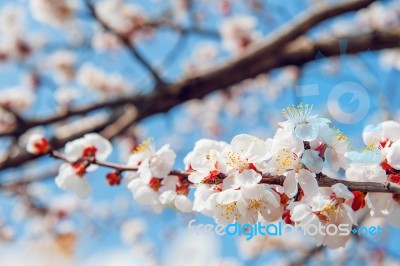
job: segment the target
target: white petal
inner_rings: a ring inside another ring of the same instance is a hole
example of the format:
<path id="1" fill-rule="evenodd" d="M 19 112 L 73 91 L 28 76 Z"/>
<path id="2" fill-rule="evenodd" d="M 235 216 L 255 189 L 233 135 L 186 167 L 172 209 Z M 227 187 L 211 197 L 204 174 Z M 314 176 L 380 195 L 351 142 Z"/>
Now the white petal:
<path id="1" fill-rule="evenodd" d="M 171 190 L 167 190 L 169 191 L 166 191 L 162 193 L 161 194 L 159 198 L 162 204 L 170 204 L 177 196 L 176 192 Z"/>
<path id="2" fill-rule="evenodd" d="M 138 202 L 145 205 L 151 205 L 160 203 L 160 201 L 158 199 L 158 194 L 152 189 L 146 185 L 139 187 L 134 194 L 134 199 Z"/>
<path id="3" fill-rule="evenodd" d="M 391 212 L 393 203 L 392 194 L 388 193 L 371 193 L 371 192 L 367 194 L 366 201 L 368 205 L 376 216 L 383 217 L 385 217 Z"/>
<path id="4" fill-rule="evenodd" d="M 261 185 L 258 186 L 256 185 L 252 186 L 246 187 L 240 189 L 243 197 L 246 199 L 262 199 L 264 196 L 265 192 L 265 188 Z"/>
<path id="5" fill-rule="evenodd" d="M 296 128 L 294 130 L 295 136 L 299 139 L 305 141 L 311 141 L 317 138 L 318 134 L 319 126 L 314 125 L 310 124 L 303 124 L 296 126 Z"/>
<path id="6" fill-rule="evenodd" d="M 397 141 L 389 148 L 387 158 L 388 163 L 394 168 L 398 170 L 400 170 L 400 141 Z"/>
<path id="7" fill-rule="evenodd" d="M 194 183 L 195 184 L 199 183 L 204 179 L 206 175 L 205 176 L 204 172 L 193 172 L 195 173 L 191 173 L 188 178 L 190 182 Z"/>
<path id="8" fill-rule="evenodd" d="M 331 186 L 332 191 L 335 193 L 338 198 L 348 199 L 352 199 L 354 198 L 354 194 L 350 192 L 348 188 L 344 184 L 340 183 L 334 184 L 336 185 Z"/>
<path id="9" fill-rule="evenodd" d="M 241 197 L 241 193 L 239 190 L 229 189 L 218 193 L 218 194 L 216 198 L 217 202 L 220 204 L 224 205 L 232 203 L 238 201 Z"/>
<path id="10" fill-rule="evenodd" d="M 325 157 L 325 163 L 327 168 L 329 168 L 326 170 L 329 170 L 333 172 L 337 172 L 338 171 L 340 167 L 339 160 L 338 160 L 336 152 L 332 149 L 331 148 L 327 148 L 325 151 L 324 155 Z"/>
<path id="11" fill-rule="evenodd" d="M 345 209 L 346 213 L 350 220 L 352 224 L 357 225 L 358 223 L 356 215 L 352 208 L 348 205 L 347 204 L 343 204 L 343 206 Z"/>
<path id="12" fill-rule="evenodd" d="M 285 193 L 290 198 L 294 197 L 297 194 L 298 190 L 297 181 L 295 177 L 295 172 L 293 171 L 289 171 L 291 172 L 288 172 L 284 181 L 283 185 Z"/>
<path id="13" fill-rule="evenodd" d="M 75 162 L 81 158 L 83 154 L 83 151 L 86 145 L 86 142 L 83 140 L 85 139 L 78 139 L 67 143 L 65 146 L 65 155 L 67 160 L 71 162 Z"/>
<path id="14" fill-rule="evenodd" d="M 276 208 L 278 208 L 280 205 L 280 196 L 275 192 L 272 189 L 268 188 L 266 190 L 265 198 L 267 202 Z"/>
<path id="15" fill-rule="evenodd" d="M 191 212 L 193 208 L 193 202 L 187 197 L 183 195 L 178 195 L 176 198 L 174 203 L 176 208 L 182 212 Z"/>
<path id="16" fill-rule="evenodd" d="M 236 180 L 238 185 L 246 187 L 247 186 L 252 186 L 258 184 L 262 178 L 262 176 L 258 173 L 253 170 L 247 169 L 243 171 L 243 172 L 236 175 Z"/>
<path id="17" fill-rule="evenodd" d="M 298 174 L 297 176 L 299 184 L 303 190 L 305 195 L 310 196 L 308 197 L 313 197 L 319 194 L 320 193 L 318 184 L 314 174 L 308 171 L 309 170 L 300 169 Z"/>
<path id="18" fill-rule="evenodd" d="M 301 221 L 305 218 L 311 214 L 311 209 L 308 205 L 304 204 L 297 204 L 291 211 L 291 220 L 295 222 L 297 222 Z"/>
<path id="19" fill-rule="evenodd" d="M 139 178 L 135 178 L 131 180 L 127 185 L 128 189 L 131 190 L 132 193 L 135 193 L 138 188 L 144 185 L 145 185 L 143 181 Z"/>
<path id="20" fill-rule="evenodd" d="M 240 154 L 244 154 L 247 159 L 252 162 L 257 161 L 269 160 L 272 156 L 271 148 L 272 142 L 270 141 L 267 142 L 253 136 L 245 134 L 241 134 L 234 137 L 231 143 L 233 151 Z"/>
<path id="21" fill-rule="evenodd" d="M 82 177 L 78 176 L 74 173 L 74 171 L 70 165 L 65 163 L 60 166 L 60 170 L 58 175 L 55 179 L 55 182 L 58 187 L 66 191 L 73 191 L 77 196 L 81 198 L 85 198 L 89 196 L 91 192 L 91 188 L 87 180 Z"/>
<path id="22" fill-rule="evenodd" d="M 382 123 L 382 128 L 383 132 L 382 133 L 383 137 L 392 141 L 396 141 L 400 139 L 400 125 L 398 122 L 392 121 L 386 121 Z"/>
<path id="23" fill-rule="evenodd" d="M 146 158 L 141 164 L 138 169 L 138 174 L 139 172 L 140 176 L 144 183 L 146 183 L 150 182 L 150 181 L 153 176 L 149 166 L 150 164 L 148 160 Z"/>
<path id="24" fill-rule="evenodd" d="M 111 154 L 112 150 L 112 146 L 110 142 L 106 139 L 100 135 L 96 133 L 92 133 L 90 134 L 86 134 L 84 137 L 85 141 L 90 145 L 97 147 L 96 158 L 100 160 L 105 160 Z"/>
<path id="25" fill-rule="evenodd" d="M 302 162 L 311 172 L 316 173 L 320 173 L 323 167 L 324 162 L 323 161 L 321 157 L 319 157 L 319 152 L 312 150 L 305 150 L 303 153 L 302 159 L 301 160 Z"/>

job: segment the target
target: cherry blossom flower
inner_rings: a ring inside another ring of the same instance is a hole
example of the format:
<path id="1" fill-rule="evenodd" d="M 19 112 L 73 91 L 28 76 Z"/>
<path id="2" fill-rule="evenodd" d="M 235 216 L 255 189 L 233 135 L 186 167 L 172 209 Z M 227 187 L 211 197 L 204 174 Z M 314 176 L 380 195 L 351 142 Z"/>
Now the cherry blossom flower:
<path id="1" fill-rule="evenodd" d="M 140 177 L 147 183 L 152 177 L 158 178 L 162 178 L 167 176 L 172 169 L 172 167 L 175 161 L 176 154 L 169 147 L 169 145 L 165 145 L 156 151 L 154 144 L 151 139 L 149 139 L 138 146 L 130 157 L 128 162 L 128 166 L 138 167 L 138 173 Z"/>
<path id="2" fill-rule="evenodd" d="M 273 220 L 278 218 L 281 216 L 282 210 L 279 204 L 279 196 L 266 185 L 253 185 L 255 186 L 245 187 L 238 189 L 229 189 L 216 193 L 210 195 L 206 202 L 207 213 L 212 215 L 211 216 L 215 219 L 217 223 L 226 224 L 232 223 L 235 220 L 240 223 L 249 223 L 253 224 L 257 222 L 260 214 L 267 220 Z"/>
<path id="3" fill-rule="evenodd" d="M 95 133 L 91 133 L 84 136 L 84 137 L 67 143 L 65 147 L 65 155 L 67 159 L 71 162 L 75 162 L 82 158 L 88 158 L 92 157 L 101 160 L 105 160 L 110 154 L 112 150 L 111 143 L 100 135 Z"/>
<path id="4" fill-rule="evenodd" d="M 79 197 L 84 198 L 90 195 L 91 189 L 86 179 L 84 179 L 84 175 L 88 172 L 96 170 L 98 166 L 91 164 L 89 160 L 95 159 L 104 160 L 108 157 L 112 149 L 110 142 L 98 134 L 94 133 L 87 134 L 82 138 L 67 143 L 65 147 L 65 157 L 69 162 L 61 165 L 58 175 L 55 180 L 58 187 L 64 190 L 70 190 L 76 193 Z"/>
<path id="5" fill-rule="evenodd" d="M 287 129 L 291 127 L 288 123 L 284 123 L 282 128 L 278 129 L 276 134 L 274 137 L 272 147 L 273 157 L 266 165 L 264 170 L 272 174 L 285 175 L 286 177 L 283 184 L 285 194 L 289 196 L 290 198 L 295 196 L 298 192 L 298 182 L 299 176 L 314 176 L 313 172 L 320 173 L 323 166 L 322 158 L 319 157 L 317 151 L 309 150 L 310 149 L 304 150 L 304 146 L 303 142 L 299 140 L 292 135 L 292 131 Z M 307 167 L 307 170 L 302 168 Z"/>
<path id="6" fill-rule="evenodd" d="M 29 138 L 27 145 L 27 148 L 26 148 L 28 152 L 33 154 L 36 155 L 44 154 L 50 151 L 51 147 L 48 141 L 43 135 L 39 134 L 32 134 Z"/>
<path id="7" fill-rule="evenodd" d="M 289 107 L 284 110 L 283 114 L 291 125 L 294 135 L 300 140 L 307 141 L 311 141 L 316 139 L 318 135 L 321 128 L 331 122 L 325 118 L 320 118 L 316 115 L 311 115 L 312 106 L 305 104 L 305 105 L 301 104 L 296 107 Z"/>
<path id="8" fill-rule="evenodd" d="M 89 196 L 92 190 L 87 180 L 83 178 L 84 172 L 82 169 L 77 167 L 76 165 L 72 165 L 68 163 L 65 163 L 60 166 L 59 173 L 55 179 L 55 184 L 61 189 L 67 191 L 71 191 L 75 193 L 79 198 L 85 198 Z"/>
<path id="9" fill-rule="evenodd" d="M 225 163 L 228 167 L 227 175 L 235 180 L 235 186 L 239 187 L 255 185 L 261 180 L 262 176 L 257 168 L 259 166 L 261 167 L 265 162 L 271 159 L 273 155 L 271 151 L 272 143 L 272 138 L 264 141 L 253 136 L 242 134 L 236 136 L 232 139 L 230 147 L 223 152 L 222 156 L 225 156 Z"/>
<path id="10" fill-rule="evenodd" d="M 6 108 L 12 109 L 14 111 L 19 113 L 30 107 L 34 102 L 36 98 L 35 94 L 29 89 L 22 87 L 12 87 L 6 89 L 0 90 L 0 105 Z"/>
<path id="11" fill-rule="evenodd" d="M 48 63 L 51 69 L 54 71 L 55 75 L 55 79 L 59 84 L 63 84 L 69 81 L 74 78 L 75 74 L 75 68 L 74 66 L 76 61 L 76 57 L 75 54 L 67 50 L 60 50 L 50 55 L 48 62 Z"/>
<path id="12" fill-rule="evenodd" d="M 346 154 L 349 150 L 349 144 L 346 137 L 339 131 L 333 129 L 326 125 L 319 130 L 319 136 L 314 140 L 310 142 L 310 148 L 318 152 L 320 157 L 324 159 L 324 167 L 336 173 L 340 168 L 346 169 L 348 165 L 348 160 Z"/>
<path id="13" fill-rule="evenodd" d="M 400 139 L 400 124 L 394 121 L 385 121 L 375 126 L 373 125 L 369 125 L 364 128 L 363 135 L 363 139 L 365 144 L 369 146 L 373 146 L 381 148 L 381 149 L 386 147 Z"/>
<path id="14" fill-rule="evenodd" d="M 207 139 L 203 139 L 196 142 L 194 150 L 187 155 L 184 160 L 185 166 L 192 172 L 189 176 L 189 180 L 194 183 L 199 183 L 203 181 L 208 181 L 216 179 L 222 173 L 226 173 L 226 166 L 221 158 L 221 154 L 228 146 L 228 144 L 224 142 L 219 142 Z"/>

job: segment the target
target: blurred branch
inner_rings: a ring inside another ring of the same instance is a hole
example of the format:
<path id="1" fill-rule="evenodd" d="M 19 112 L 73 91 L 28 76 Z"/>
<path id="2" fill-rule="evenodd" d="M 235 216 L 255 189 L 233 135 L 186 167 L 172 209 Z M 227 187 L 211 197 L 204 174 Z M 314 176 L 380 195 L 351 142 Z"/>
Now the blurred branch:
<path id="1" fill-rule="evenodd" d="M 347 40 L 347 53 L 352 54 L 366 51 L 397 47 L 400 43 L 400 26 L 389 30 L 381 29 L 359 34 L 353 34 L 320 38 L 315 40 L 305 37 L 299 38 L 285 46 L 281 46 L 279 52 L 273 52 L 275 45 L 271 45 L 271 38 L 256 46 L 250 47 L 244 54 L 225 63 L 171 85 L 164 85 L 164 89 L 154 91 L 144 95 L 137 95 L 104 102 L 71 110 L 63 114 L 35 121 L 26 121 L 28 125 L 44 125 L 62 120 L 73 115 L 84 114 L 97 109 L 117 107 L 128 103 L 134 105 L 138 111 L 136 118 L 132 118 L 130 124 L 141 120 L 152 115 L 169 111 L 172 108 L 184 102 L 192 99 L 201 98 L 214 91 L 227 88 L 232 85 L 279 67 L 294 65 L 301 66 L 309 62 L 317 60 L 316 55 L 318 51 L 326 57 L 338 56 L 342 52 L 338 42 L 343 39 Z M 35 158 L 25 152 L 21 153 L 0 164 L 0 170 L 17 166 Z M 353 8 L 359 8 L 372 1 L 351 1 L 339 5 L 341 11 L 346 12 L 350 10 L 349 5 Z M 90 131 L 89 129 L 80 134 L 72 134 L 62 140 L 56 140 L 57 147 L 61 147 L 69 140 L 77 138 Z M 286 40 L 290 36 L 296 36 L 299 31 L 290 31 L 288 35 L 280 34 L 279 41 Z M 309 26 L 311 24 L 303 22 L 311 19 L 300 19 L 300 33 L 305 30 L 305 24 Z M 308 17 L 318 17 L 310 20 L 314 23 L 321 20 L 320 16 L 310 15 Z M 330 7 L 322 9 L 323 13 L 333 14 Z M 13 130 L 2 135 L 13 135 Z M 295 27 L 299 24 L 293 23 L 291 27 Z M 94 127 L 92 131 L 96 131 L 97 127 Z M 312 10 L 312 14 L 318 13 Z M 338 14 L 337 10 L 334 14 Z"/>
<path id="2" fill-rule="evenodd" d="M 352 0 L 341 3 L 325 6 L 321 8 L 316 8 L 302 14 L 297 17 L 292 21 L 285 24 L 281 27 L 269 34 L 266 39 L 253 47 L 253 49 L 249 49 L 245 51 L 243 56 L 247 61 L 257 62 L 261 58 L 265 58 L 265 56 L 269 55 L 273 56 L 273 52 L 279 51 L 288 44 L 309 31 L 311 29 L 320 23 L 329 19 L 349 12 L 358 10 L 367 7 L 376 0 Z"/>
<path id="3" fill-rule="evenodd" d="M 53 167 L 49 169 L 44 170 L 39 173 L 32 174 L 30 170 L 25 171 L 25 172 L 18 176 L 13 176 L 13 178 L 11 181 L 7 181 L 0 183 L 0 190 L 12 191 L 17 187 L 25 186 L 33 182 L 41 181 L 49 179 L 55 177 L 58 173 L 59 168 L 59 164 L 58 164 Z"/>
<path id="4" fill-rule="evenodd" d="M 301 38 L 284 48 L 280 53 L 275 56 L 266 55 L 260 56 L 265 60 L 248 61 L 246 56 L 235 59 L 222 65 L 179 82 L 173 85 L 169 85 L 163 91 L 156 91 L 143 95 L 137 95 L 133 97 L 126 97 L 81 108 L 69 111 L 68 114 L 84 114 L 97 109 L 107 107 L 115 107 L 129 103 L 135 106 L 138 111 L 136 118 L 131 120 L 131 124 L 155 114 L 166 112 L 172 108 L 184 102 L 192 99 L 201 98 L 210 93 L 219 89 L 225 89 L 232 85 L 247 79 L 280 67 L 291 65 L 295 65 L 300 66 L 318 59 L 314 56 L 320 51 L 326 57 L 331 57 L 341 55 L 341 50 L 339 44 L 339 40 L 348 39 L 347 53 L 350 54 L 358 53 L 369 50 L 377 50 L 396 47 L 400 45 L 400 26 L 389 31 L 385 30 L 377 30 L 358 35 L 345 35 L 338 37 L 331 37 L 313 40 L 306 38 Z M 21 153 L 0 164 L 0 169 L 4 169 L 17 166 L 35 158 L 31 155 L 25 152 Z M 80 133 L 75 133 L 61 140 L 54 140 L 58 147 L 62 147 L 66 142 L 90 132 L 90 128 Z M 61 117 L 57 115 L 46 120 L 48 121 L 58 121 L 68 117 L 65 113 Z M 91 131 L 98 131 L 98 127 L 94 126 Z M 103 124 L 102 128 L 106 127 L 107 124 Z"/>
<path id="5" fill-rule="evenodd" d="M 150 21 L 143 26 L 143 28 L 159 28 L 164 27 L 169 28 L 178 32 L 182 34 L 193 34 L 202 35 L 200 36 L 216 39 L 220 39 L 220 36 L 218 32 L 213 30 L 205 29 L 199 27 L 195 25 L 186 27 L 179 24 L 170 19 L 157 19 L 159 20 L 154 20 Z"/>
<path id="6" fill-rule="evenodd" d="M 199 75 L 170 87 L 179 87 L 179 84 L 193 83 L 197 80 L 211 84 L 205 84 L 214 87 L 210 90 L 206 90 L 207 93 L 217 89 L 232 85 L 243 80 L 248 79 L 277 67 L 294 64 L 290 62 L 285 64 L 281 63 L 276 66 L 271 65 L 267 67 L 263 66 L 260 58 L 270 58 L 276 60 L 280 58 L 284 59 L 286 54 L 274 53 L 275 50 L 280 50 L 293 40 L 300 36 L 316 25 L 320 22 L 341 14 L 359 9 L 368 6 L 373 0 L 355 0 L 325 7 L 321 9 L 316 9 L 308 12 L 269 35 L 270 37 L 253 48 L 249 48 L 247 52 L 221 66 L 219 66 Z M 18 129 L 17 127 L 9 131 L 0 133 L 0 136 L 13 135 L 17 135 L 18 131 L 27 129 L 60 121 L 71 116 L 85 114 L 94 110 L 106 107 L 113 107 L 128 103 L 136 104 L 136 96 L 129 97 L 108 101 L 74 109 L 58 115 L 38 120 L 26 121 L 27 126 L 26 129 Z M 118 37 L 124 41 L 128 48 L 131 47 L 131 51 L 137 55 L 137 51 L 129 42 L 125 37 L 113 32 Z M 211 79 L 212 72 L 217 73 L 216 77 L 223 78 L 225 82 L 218 82 L 213 85 L 214 79 Z M 93 6 L 89 5 L 91 11 L 93 15 L 106 29 L 111 30 L 107 25 L 97 18 Z M 144 59 L 144 64 L 150 72 L 154 71 Z M 230 70 L 242 72 L 240 75 L 231 75 Z M 153 22 L 153 26 L 159 25 L 168 22 L 164 21 Z M 354 37 L 350 35 L 341 37 L 349 40 Z M 315 58 L 313 53 L 310 59 L 305 60 L 303 64 Z M 310 47 L 317 46 L 318 42 L 310 43 Z M 338 40 L 330 40 L 334 46 Z M 366 46 L 372 46 L 370 41 L 367 41 Z M 353 51 L 353 53 L 364 51 L 366 49 L 361 49 L 358 51 Z M 325 56 L 333 56 L 338 54 L 332 53 Z M 297 66 L 302 64 L 300 62 L 296 62 Z M 139 97 L 139 101 L 144 100 Z M 293 46 L 299 46 L 295 43 Z M 139 58 L 143 59 L 139 54 Z M 225 79 L 230 78 L 230 81 Z"/>

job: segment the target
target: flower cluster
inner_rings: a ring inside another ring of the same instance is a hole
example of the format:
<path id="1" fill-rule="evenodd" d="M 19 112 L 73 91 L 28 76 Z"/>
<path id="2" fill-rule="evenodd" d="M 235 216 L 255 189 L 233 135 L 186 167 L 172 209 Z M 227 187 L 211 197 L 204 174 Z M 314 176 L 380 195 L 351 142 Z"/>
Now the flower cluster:
<path id="1" fill-rule="evenodd" d="M 138 6 L 133 4 L 127 3 L 123 1 L 117 0 L 104 0 L 98 2 L 95 7 L 96 11 L 101 19 L 112 29 L 118 33 L 131 39 L 135 38 L 138 32 L 140 32 L 147 22 L 148 20 L 146 13 Z"/>
<path id="2" fill-rule="evenodd" d="M 377 126 L 368 126 L 362 135 L 367 147 L 361 152 L 350 151 L 348 139 L 342 132 L 330 126 L 330 121 L 312 114 L 312 106 L 300 104 L 299 106 L 285 109 L 282 114 L 288 119 L 281 124 L 273 138 L 262 139 L 246 134 L 236 135 L 230 143 L 208 139 L 202 139 L 196 142 L 194 148 L 184 159 L 186 171 L 173 170 L 176 155 L 167 144 L 157 150 L 151 140 L 147 140 L 135 148 L 126 166 L 102 162 L 110 153 L 112 144 L 97 134 L 91 134 L 67 144 L 65 148 L 65 156 L 59 156 L 53 152 L 45 139 L 35 135 L 29 142 L 28 151 L 37 154 L 51 152 L 53 156 L 66 160 L 56 178 L 56 185 L 65 190 L 72 190 L 82 197 L 88 196 L 90 189 L 89 185 L 83 177 L 88 172 L 94 170 L 97 165 L 115 168 L 115 172 L 109 173 L 106 178 L 110 185 L 117 185 L 121 183 L 123 171 L 128 172 L 125 176 L 128 189 L 132 191 L 135 200 L 157 212 L 170 205 L 182 212 L 198 212 L 214 218 L 217 223 L 226 224 L 235 222 L 253 224 L 262 219 L 271 223 L 280 219 L 287 223 L 304 227 L 311 225 L 327 228 L 331 225 L 346 225 L 350 228 L 357 224 L 356 213 L 367 206 L 371 209 L 371 215 L 387 218 L 392 224 L 399 226 L 400 205 L 400 195 L 395 193 L 369 191 L 363 188 L 369 182 L 400 184 L 400 124 L 393 121 L 387 121 Z M 351 235 L 334 235 L 321 231 L 315 237 L 318 245 L 325 245 L 331 248 L 343 247 Z M 332 179 L 326 175 L 345 170 L 345 181 Z M 194 190 L 192 198 L 189 190 Z M 351 184 L 364 184 L 357 187 Z"/>

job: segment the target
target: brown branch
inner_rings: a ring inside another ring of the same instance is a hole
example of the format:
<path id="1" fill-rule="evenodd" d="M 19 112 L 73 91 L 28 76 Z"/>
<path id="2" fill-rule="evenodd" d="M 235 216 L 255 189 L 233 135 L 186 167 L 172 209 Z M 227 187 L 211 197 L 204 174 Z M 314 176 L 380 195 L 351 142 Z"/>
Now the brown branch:
<path id="1" fill-rule="evenodd" d="M 50 168 L 43 170 L 39 173 L 32 174 L 30 169 L 21 174 L 20 176 L 14 175 L 13 176 L 12 180 L 0 183 L 0 190 L 6 190 L 6 191 L 14 189 L 15 187 L 19 187 L 23 186 L 23 187 L 31 183 L 46 180 L 55 177 L 57 174 L 59 169 L 59 165 L 58 164 Z"/>
<path id="2" fill-rule="evenodd" d="M 149 28 L 153 28 L 151 29 L 157 28 L 166 27 L 176 31 L 182 34 L 189 34 L 191 33 L 214 39 L 220 39 L 220 34 L 216 31 L 205 29 L 195 26 L 191 26 L 185 27 L 177 23 L 170 19 L 161 19 L 157 20 L 154 20 L 147 23 L 143 25 L 143 29 Z"/>
<path id="3" fill-rule="evenodd" d="M 364 8 L 377 0 L 352 0 L 337 4 L 324 6 L 320 8 L 313 9 L 300 15 L 290 23 L 285 24 L 272 33 L 262 42 L 258 44 L 252 49 L 247 50 L 243 55 L 248 62 L 257 62 L 261 58 L 266 58 L 266 56 L 271 55 L 275 52 L 280 50 L 288 44 L 309 31 L 311 29 L 320 23 L 334 17 Z"/>
<path id="4" fill-rule="evenodd" d="M 232 60 L 223 65 L 209 70 L 169 86 L 164 91 L 154 91 L 145 95 L 137 95 L 133 97 L 126 97 L 107 102 L 99 103 L 95 105 L 69 111 L 69 114 L 83 114 L 98 109 L 108 107 L 116 107 L 124 104 L 131 103 L 137 108 L 138 112 L 137 116 L 131 121 L 127 121 L 128 125 L 155 114 L 166 112 L 172 108 L 184 102 L 192 99 L 201 98 L 210 93 L 219 89 L 225 89 L 232 85 L 247 79 L 269 71 L 273 69 L 290 65 L 295 65 L 300 66 L 312 61 L 318 60 L 315 56 L 318 52 L 322 52 L 326 58 L 340 55 L 342 52 L 339 45 L 339 41 L 343 39 L 347 39 L 347 54 L 352 54 L 372 50 L 377 50 L 388 48 L 398 47 L 400 43 L 400 27 L 396 27 L 391 30 L 377 30 L 357 35 L 345 35 L 341 36 L 324 38 L 313 40 L 305 38 L 299 39 L 289 45 L 274 56 L 266 55 L 260 56 L 265 60 L 257 60 L 249 63 L 246 57 Z M 0 169 L 4 169 L 17 166 L 36 158 L 26 153 L 22 153 L 5 162 L 0 164 Z M 74 134 L 62 140 L 57 140 L 58 148 L 62 147 L 67 141 L 80 137 L 89 131 L 85 131 L 81 134 Z M 63 120 L 56 116 L 46 120 L 56 121 Z M 67 117 L 64 113 L 63 118 Z M 96 131 L 95 127 L 92 131 Z"/>
<path id="5" fill-rule="evenodd" d="M 326 175 L 322 174 L 317 174 L 317 182 L 320 187 L 330 187 L 335 184 L 341 183 L 345 185 L 350 191 L 373 192 L 388 193 L 392 193 L 400 195 L 400 185 L 396 184 L 392 182 L 381 183 L 375 182 L 359 182 L 344 180 L 334 179 Z M 138 168 L 105 161 L 98 160 L 94 158 L 85 159 L 89 164 L 93 164 L 113 169 L 119 172 L 130 171 L 137 171 Z M 277 175 L 263 174 L 260 184 L 280 185 L 282 186 L 284 181 L 286 177 L 283 175 Z M 50 156 L 54 158 L 69 162 L 64 154 L 54 150 L 50 152 Z M 177 170 L 173 170 L 168 174 L 185 177 L 187 178 L 190 174 L 190 172 Z M 225 174 L 221 173 L 218 179 L 212 181 L 212 184 L 216 184 L 221 183 L 226 176 Z"/>
<path id="6" fill-rule="evenodd" d="M 308 48 L 296 41 L 290 46 L 300 48 L 296 55 L 303 55 L 303 52 L 307 52 L 304 57 L 300 56 L 299 60 L 282 52 L 274 53 L 277 49 L 280 50 L 293 40 L 300 36 L 319 23 L 325 20 L 344 13 L 357 10 L 367 6 L 374 1 L 370 0 L 351 1 L 313 10 L 306 13 L 287 25 L 271 33 L 267 39 L 254 47 L 250 47 L 247 52 L 238 57 L 223 64 L 173 85 L 167 86 L 166 90 L 174 91 L 174 94 L 179 93 L 183 93 L 181 102 L 187 99 L 197 98 L 216 90 L 227 87 L 275 68 L 292 64 L 301 65 L 315 59 L 315 53 L 320 49 L 325 48 L 326 56 L 334 56 L 339 54 L 339 49 L 323 47 L 324 39 L 309 44 Z M 17 127 L 5 132 L 0 132 L 0 136 L 17 135 L 20 131 L 24 132 L 33 127 L 45 125 L 63 120 L 72 116 L 86 114 L 94 110 L 105 108 L 112 108 L 123 104 L 130 103 L 136 105 L 136 103 L 146 101 L 152 102 L 155 96 L 151 94 L 146 97 L 135 95 L 76 108 L 57 115 L 45 118 L 26 121 L 27 126 L 21 129 Z M 365 40 L 368 48 L 354 49 L 348 53 L 354 53 L 361 52 L 369 48 L 373 49 L 378 43 L 374 43 L 374 40 Z M 393 47 L 393 43 L 387 44 L 387 39 L 382 40 L 382 47 L 376 47 L 375 50 L 380 48 Z M 164 21 L 153 22 L 153 27 L 169 22 Z M 334 46 L 336 47 L 338 39 L 327 39 Z M 349 45 L 351 44 L 351 40 L 357 37 L 349 36 L 341 37 L 349 40 Z M 92 5 L 91 7 L 92 15 L 96 15 Z M 399 40 L 398 36 L 391 36 Z M 130 42 L 126 47 L 131 47 Z M 123 38 L 125 37 L 117 35 L 117 37 Z M 150 72 L 152 69 L 148 66 Z M 167 95 L 161 95 L 162 98 Z M 296 52 L 295 48 L 292 52 Z M 204 89 L 200 86 L 204 85 Z M 263 58 L 266 60 L 259 60 Z M 104 26 L 108 28 L 106 24 Z"/>

